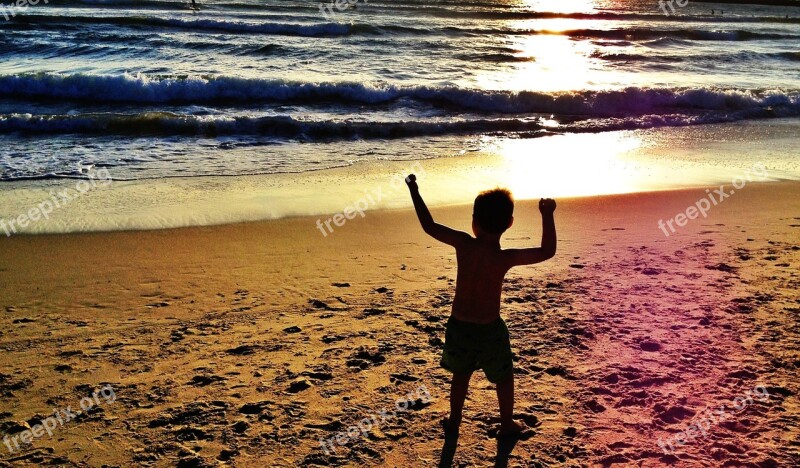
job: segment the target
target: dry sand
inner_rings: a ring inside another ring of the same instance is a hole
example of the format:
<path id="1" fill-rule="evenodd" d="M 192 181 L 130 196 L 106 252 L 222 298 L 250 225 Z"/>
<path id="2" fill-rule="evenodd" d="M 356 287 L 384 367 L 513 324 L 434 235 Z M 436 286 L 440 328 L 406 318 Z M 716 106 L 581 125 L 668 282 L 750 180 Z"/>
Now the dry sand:
<path id="1" fill-rule="evenodd" d="M 115 401 L 95 400 L 94 408 L 13 453 L 0 444 L 0 466 L 63 464 L 67 466 L 436 466 L 444 448 L 441 421 L 448 411 L 448 374 L 437 366 L 452 295 L 456 261 L 452 252 L 423 234 L 412 211 L 372 211 L 323 238 L 311 218 L 163 231 L 16 237 L 0 240 L 0 427 L 17 436 L 58 409 L 78 409 L 82 397 L 110 384 Z M 657 228 L 657 220 L 671 218 L 704 195 L 703 189 L 560 200 L 556 216 L 560 246 L 555 260 L 514 270 L 507 277 L 503 306 L 516 356 L 517 417 L 528 429 L 517 444 L 490 438 L 498 417 L 493 387 L 478 373 L 473 379 L 454 463 L 458 466 L 560 466 L 796 466 L 800 461 L 800 413 L 797 399 L 800 338 L 800 182 L 751 184 L 668 238 Z M 541 221 L 532 201 L 518 203 L 515 227 L 505 236 L 505 246 L 538 245 Z M 667 456 L 657 443 L 699 421 L 704 409 L 724 407 L 725 420 L 708 423 L 707 435 L 694 437 Z M 319 443 L 376 414 L 375 427 L 326 453 Z M 433 209 L 436 219 L 462 229 L 469 228 L 469 206 Z M 411 392 L 414 406 L 382 421 L 379 415 Z M 770 397 L 741 400 L 761 384 Z M 429 403 L 416 392 L 422 385 L 431 394 Z"/>

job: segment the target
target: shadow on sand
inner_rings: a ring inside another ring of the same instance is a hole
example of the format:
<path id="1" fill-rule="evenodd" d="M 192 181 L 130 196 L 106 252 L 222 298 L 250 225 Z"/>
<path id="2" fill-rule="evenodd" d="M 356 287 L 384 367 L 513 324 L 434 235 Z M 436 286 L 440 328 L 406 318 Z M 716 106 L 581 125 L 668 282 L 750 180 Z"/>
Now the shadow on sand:
<path id="1" fill-rule="evenodd" d="M 504 468 L 508 466 L 509 457 L 520 438 L 518 437 L 502 437 L 497 439 L 497 454 L 494 466 L 496 468 Z M 458 443 L 458 433 L 454 434 L 445 436 L 444 444 L 441 451 L 441 455 L 439 464 L 439 468 L 451 468 Z"/>
<path id="2" fill-rule="evenodd" d="M 520 438 L 518 437 L 502 437 L 497 439 L 497 455 L 495 459 L 495 468 L 504 468 L 508 466 L 509 457 Z"/>

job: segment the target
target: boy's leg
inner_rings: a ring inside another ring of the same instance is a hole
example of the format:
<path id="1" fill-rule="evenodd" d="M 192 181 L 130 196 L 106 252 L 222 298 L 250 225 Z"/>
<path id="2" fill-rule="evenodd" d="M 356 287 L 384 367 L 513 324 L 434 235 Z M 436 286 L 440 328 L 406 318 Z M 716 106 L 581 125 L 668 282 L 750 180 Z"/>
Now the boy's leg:
<path id="1" fill-rule="evenodd" d="M 509 435 L 521 432 L 521 427 L 513 420 L 514 398 L 514 378 L 512 371 L 509 376 L 498 382 L 496 388 L 500 410 L 501 424 L 500 430 L 498 435 L 502 436 Z"/>
<path id="2" fill-rule="evenodd" d="M 490 325 L 485 334 L 487 342 L 481 355 L 479 361 L 489 381 L 496 384 L 496 389 L 500 412 L 501 425 L 498 436 L 506 436 L 520 433 L 522 428 L 513 420 L 514 398 L 513 355 L 511 348 L 510 338 L 506 324 L 501 318 L 496 321 Z"/>
<path id="3" fill-rule="evenodd" d="M 452 379 L 450 397 L 450 416 L 448 422 L 448 432 L 458 431 L 462 417 L 462 412 L 472 372 L 467 373 L 454 373 Z"/>

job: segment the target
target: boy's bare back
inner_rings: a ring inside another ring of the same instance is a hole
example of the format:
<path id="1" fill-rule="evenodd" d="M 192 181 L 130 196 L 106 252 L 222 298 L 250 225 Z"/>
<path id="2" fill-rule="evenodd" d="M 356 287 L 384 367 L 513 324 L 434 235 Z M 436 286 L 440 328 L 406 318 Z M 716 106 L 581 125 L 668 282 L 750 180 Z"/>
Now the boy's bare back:
<path id="1" fill-rule="evenodd" d="M 503 278 L 510 267 L 506 256 L 498 244 L 487 243 L 471 237 L 456 247 L 457 263 L 457 270 L 456 291 L 452 311 L 452 315 L 459 320 L 476 323 L 489 323 L 497 319 L 500 313 L 500 304 Z"/>
<path id="2" fill-rule="evenodd" d="M 511 215 L 506 225 L 501 225 L 496 229 L 490 230 L 481 225 L 479 213 L 473 215 L 473 230 L 475 237 L 463 232 L 435 223 L 419 193 L 414 175 L 410 175 L 407 180 L 418 216 L 425 232 L 440 241 L 455 247 L 457 258 L 457 272 L 456 291 L 452 313 L 453 317 L 466 322 L 483 324 L 490 323 L 499 317 L 503 278 L 508 270 L 515 266 L 542 262 L 552 257 L 556 250 L 556 238 L 553 214 L 557 204 L 551 199 L 541 199 L 539 205 L 543 223 L 542 247 L 521 249 L 502 249 L 500 245 L 500 236 L 514 222 Z M 499 191 L 509 197 L 508 191 Z"/>

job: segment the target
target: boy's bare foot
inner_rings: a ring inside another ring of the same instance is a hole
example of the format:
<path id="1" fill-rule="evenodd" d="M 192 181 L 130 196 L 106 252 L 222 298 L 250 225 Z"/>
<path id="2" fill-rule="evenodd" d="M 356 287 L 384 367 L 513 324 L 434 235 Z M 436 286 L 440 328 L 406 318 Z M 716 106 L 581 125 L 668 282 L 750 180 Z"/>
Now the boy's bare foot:
<path id="1" fill-rule="evenodd" d="M 518 437 L 522 432 L 522 427 L 516 422 L 512 420 L 511 422 L 506 424 L 502 424 L 497 434 L 497 438 Z"/>

